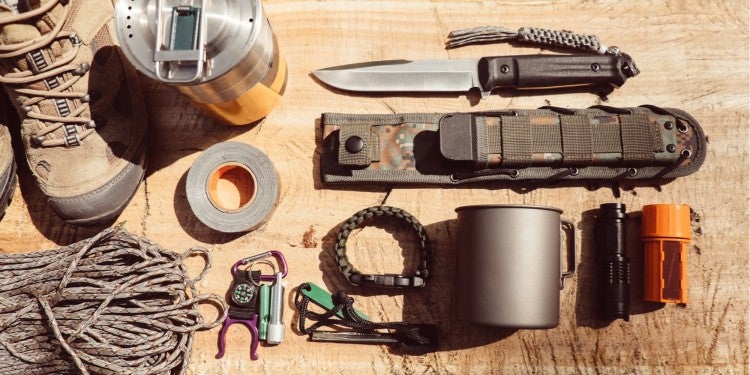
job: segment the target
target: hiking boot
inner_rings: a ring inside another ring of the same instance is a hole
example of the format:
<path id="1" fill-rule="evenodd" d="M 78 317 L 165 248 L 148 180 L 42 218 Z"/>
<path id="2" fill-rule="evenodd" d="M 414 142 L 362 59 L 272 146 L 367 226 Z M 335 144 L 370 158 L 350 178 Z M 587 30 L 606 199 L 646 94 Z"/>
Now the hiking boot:
<path id="1" fill-rule="evenodd" d="M 29 166 L 39 186 L 57 213 L 65 220 L 73 224 L 86 225 L 110 222 L 119 215 L 132 197 L 144 175 L 147 119 L 145 105 L 135 72 L 124 60 L 113 43 L 113 6 L 109 0 L 0 0 L 0 80 L 15 106 L 21 121 L 21 137 Z"/>
<path id="2" fill-rule="evenodd" d="M 0 219 L 2 218 L 15 188 L 16 173 L 16 167 L 13 155 L 13 151 L 11 143 L 11 137 L 5 124 L 0 123 Z"/>

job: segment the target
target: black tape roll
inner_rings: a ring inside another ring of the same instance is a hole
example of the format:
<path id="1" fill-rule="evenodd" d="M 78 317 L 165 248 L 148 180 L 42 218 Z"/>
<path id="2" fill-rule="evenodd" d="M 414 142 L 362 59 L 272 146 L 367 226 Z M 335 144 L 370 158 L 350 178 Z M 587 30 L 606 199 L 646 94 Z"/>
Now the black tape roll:
<path id="1" fill-rule="evenodd" d="M 224 142 L 212 146 L 205 150 L 192 165 L 187 175 L 186 191 L 189 204 L 196 217 L 208 227 L 223 233 L 236 233 L 250 231 L 262 225 L 274 210 L 278 199 L 279 185 L 277 174 L 269 158 L 255 147 L 240 142 Z"/>

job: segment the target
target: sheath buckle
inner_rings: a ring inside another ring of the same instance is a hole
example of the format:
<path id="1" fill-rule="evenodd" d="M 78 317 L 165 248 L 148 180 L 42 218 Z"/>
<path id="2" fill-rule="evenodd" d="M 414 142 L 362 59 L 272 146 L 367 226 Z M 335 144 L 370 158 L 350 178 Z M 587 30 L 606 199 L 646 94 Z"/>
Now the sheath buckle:
<path id="1" fill-rule="evenodd" d="M 422 277 L 415 275 L 389 274 L 381 274 L 377 275 L 371 274 L 352 274 L 349 278 L 350 282 L 356 285 L 365 286 L 390 287 L 398 288 L 411 287 L 422 287 L 425 285 L 425 281 Z"/>

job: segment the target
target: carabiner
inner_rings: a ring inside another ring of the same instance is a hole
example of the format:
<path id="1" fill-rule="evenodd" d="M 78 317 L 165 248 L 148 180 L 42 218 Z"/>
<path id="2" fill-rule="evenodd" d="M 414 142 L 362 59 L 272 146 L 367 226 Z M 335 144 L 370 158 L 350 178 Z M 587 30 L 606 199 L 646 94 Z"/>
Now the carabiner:
<path id="1" fill-rule="evenodd" d="M 271 250 L 249 257 L 240 260 L 233 265 L 231 271 L 232 275 L 236 276 L 237 273 L 240 266 L 256 261 L 269 257 L 274 257 L 279 265 L 279 270 L 282 274 L 282 277 L 286 277 L 287 273 L 287 264 L 285 259 L 283 255 L 280 251 Z M 269 275 L 260 275 L 261 281 L 275 281 L 275 274 L 271 274 Z"/>

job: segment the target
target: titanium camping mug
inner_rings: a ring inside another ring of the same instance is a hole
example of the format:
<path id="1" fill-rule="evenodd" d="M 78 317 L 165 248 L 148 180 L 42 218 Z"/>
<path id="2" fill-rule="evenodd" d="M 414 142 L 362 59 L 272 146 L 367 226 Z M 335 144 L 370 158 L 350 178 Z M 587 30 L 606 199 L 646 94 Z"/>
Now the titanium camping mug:
<path id="1" fill-rule="evenodd" d="M 279 52 L 275 37 L 265 16 L 260 0 L 231 1 L 227 0 L 119 0 L 115 10 L 115 25 L 118 39 L 125 56 L 138 70 L 151 78 L 174 86 L 198 108 L 229 124 L 238 125 L 252 123 L 265 117 L 278 103 L 285 87 L 287 74 L 285 60 Z"/>
<path id="2" fill-rule="evenodd" d="M 456 208 L 458 225 L 456 311 L 459 319 L 481 325 L 511 328 L 555 328 L 559 323 L 560 293 L 564 279 L 575 274 L 575 229 L 573 223 L 561 218 L 562 210 L 550 207 L 517 205 L 479 205 Z M 561 253 L 561 232 L 566 230 L 568 270 L 562 270 Z"/>

